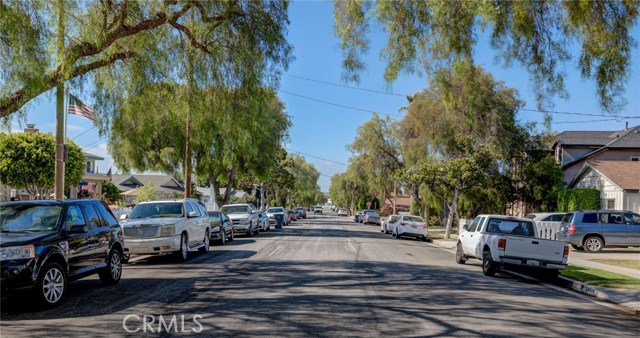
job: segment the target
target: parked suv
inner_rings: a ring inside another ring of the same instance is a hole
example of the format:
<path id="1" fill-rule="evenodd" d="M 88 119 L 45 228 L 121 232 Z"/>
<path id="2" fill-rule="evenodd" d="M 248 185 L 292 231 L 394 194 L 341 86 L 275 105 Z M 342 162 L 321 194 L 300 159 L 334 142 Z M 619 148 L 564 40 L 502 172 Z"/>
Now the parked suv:
<path id="1" fill-rule="evenodd" d="M 40 200 L 4 203 L 0 205 L 0 254 L 1 272 L 0 285 L 3 292 L 21 288 L 32 288 L 44 306 L 54 306 L 59 304 L 66 292 L 69 282 L 97 273 L 103 284 L 115 284 L 119 282 L 122 270 L 123 238 L 122 229 L 117 220 L 108 208 L 98 200 L 69 200 L 63 201 Z"/>
<path id="2" fill-rule="evenodd" d="M 296 211 L 298 215 L 298 219 L 304 218 L 305 220 L 307 217 L 306 212 L 304 207 L 298 207 L 294 209 L 295 213 Z"/>
<path id="3" fill-rule="evenodd" d="M 220 211 L 227 214 L 233 222 L 235 231 L 236 233 L 241 232 L 247 234 L 247 236 L 251 237 L 255 234 L 259 234 L 259 216 L 257 211 L 253 204 L 247 203 L 249 204 L 232 204 L 223 206 Z"/>
<path id="4" fill-rule="evenodd" d="M 597 211 L 576 211 L 567 213 L 562 220 L 559 235 L 559 239 L 571 244 L 573 248 L 579 250 L 583 249 L 588 252 L 600 252 L 604 246 L 624 247 L 631 246 L 640 246 L 640 215 L 628 211 L 606 210 L 599 210 Z"/>
<path id="5" fill-rule="evenodd" d="M 314 209 L 314 214 L 322 214 L 323 212 L 323 208 L 320 206 L 315 206 Z"/>
<path id="6" fill-rule="evenodd" d="M 181 261 L 187 260 L 189 250 L 197 249 L 203 253 L 209 252 L 210 242 L 210 220 L 202 203 L 195 199 L 189 198 L 185 199 L 142 202 L 136 205 L 123 223 L 125 238 L 125 254 L 173 254 Z"/>

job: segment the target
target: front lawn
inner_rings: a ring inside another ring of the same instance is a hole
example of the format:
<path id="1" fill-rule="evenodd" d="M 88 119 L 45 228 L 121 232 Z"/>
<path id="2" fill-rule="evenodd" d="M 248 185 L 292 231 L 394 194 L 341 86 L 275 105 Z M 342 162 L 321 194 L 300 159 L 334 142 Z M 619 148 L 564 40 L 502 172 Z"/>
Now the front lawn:
<path id="1" fill-rule="evenodd" d="M 640 260 L 634 260 L 614 259 L 600 259 L 596 260 L 592 260 L 601 263 L 612 265 L 629 268 L 638 269 L 640 270 Z"/>
<path id="2" fill-rule="evenodd" d="M 638 279 L 615 273 L 597 269 L 573 265 L 569 265 L 566 269 L 560 271 L 561 275 L 590 285 L 611 288 L 618 288 L 625 289 L 640 290 L 640 279 Z"/>

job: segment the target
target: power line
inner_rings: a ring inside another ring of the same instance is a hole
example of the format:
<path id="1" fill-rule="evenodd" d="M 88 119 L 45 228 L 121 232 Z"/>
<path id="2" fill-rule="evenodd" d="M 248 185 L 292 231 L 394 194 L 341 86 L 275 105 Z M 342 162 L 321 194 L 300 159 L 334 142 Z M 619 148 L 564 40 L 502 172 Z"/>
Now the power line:
<path id="1" fill-rule="evenodd" d="M 94 126 L 91 126 L 93 127 L 87 129 L 83 132 L 79 134 L 72 138 L 72 140 L 74 140 L 88 132 L 96 128 L 95 124 Z"/>
<path id="2" fill-rule="evenodd" d="M 349 166 L 347 164 L 331 160 L 319 157 L 313 155 L 307 154 L 294 150 L 293 150 L 289 148 L 285 148 L 289 151 L 300 154 L 306 156 L 322 160 L 337 164 L 345 166 Z"/>
<path id="3" fill-rule="evenodd" d="M 335 83 L 319 80 L 309 78 L 295 75 L 287 74 L 283 74 L 286 76 L 290 77 L 304 80 L 314 82 L 330 85 L 339 87 L 352 89 L 370 92 L 388 95 L 402 97 L 407 97 L 407 95 L 399 94 L 391 92 L 388 92 L 370 89 L 352 86 L 341 84 Z"/>
<path id="4" fill-rule="evenodd" d="M 278 89 L 276 89 L 277 91 L 294 96 L 302 98 L 309 100 L 343 108 L 359 111 L 370 113 L 377 113 L 383 115 L 393 116 L 400 117 L 405 117 L 402 115 L 396 114 L 382 113 L 371 110 L 348 106 L 340 104 L 330 102 L 305 96 L 289 92 L 284 90 Z"/>

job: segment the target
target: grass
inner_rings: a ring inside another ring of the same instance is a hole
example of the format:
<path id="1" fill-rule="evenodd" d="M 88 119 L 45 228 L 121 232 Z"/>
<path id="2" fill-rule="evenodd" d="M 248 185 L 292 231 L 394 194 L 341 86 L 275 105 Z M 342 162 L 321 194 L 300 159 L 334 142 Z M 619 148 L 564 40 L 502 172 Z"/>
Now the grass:
<path id="1" fill-rule="evenodd" d="M 586 283 L 590 285 L 611 288 L 616 288 L 636 290 L 640 290 L 640 279 L 638 279 L 615 273 L 597 269 L 573 265 L 569 265 L 566 269 L 560 271 L 562 276 Z"/>
<path id="2" fill-rule="evenodd" d="M 600 259 L 596 260 L 592 260 L 601 263 L 612 265 L 629 268 L 638 269 L 640 270 L 640 260 L 634 260 L 614 259 Z"/>
<path id="3" fill-rule="evenodd" d="M 433 232 L 429 231 L 428 236 L 429 239 L 439 240 L 450 241 L 457 241 L 456 236 L 453 236 L 453 232 L 452 234 L 452 238 L 448 239 L 445 239 L 444 236 L 444 232 L 441 233 L 437 232 Z"/>

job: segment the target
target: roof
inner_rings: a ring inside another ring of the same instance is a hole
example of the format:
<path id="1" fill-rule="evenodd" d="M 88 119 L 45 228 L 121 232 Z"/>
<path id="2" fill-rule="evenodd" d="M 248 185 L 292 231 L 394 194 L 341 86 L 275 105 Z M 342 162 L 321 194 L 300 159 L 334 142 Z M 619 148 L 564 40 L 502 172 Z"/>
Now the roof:
<path id="1" fill-rule="evenodd" d="M 112 182 L 122 191 L 128 191 L 136 188 L 139 186 L 143 186 L 151 184 L 157 188 L 161 187 L 170 188 L 177 191 L 183 191 L 183 186 L 175 179 L 171 176 L 167 175 L 154 175 L 132 174 L 114 174 L 112 177 Z"/>
<path id="2" fill-rule="evenodd" d="M 607 139 L 609 141 L 598 148 L 573 161 L 563 165 L 563 169 L 570 167 L 582 161 L 608 149 L 640 149 L 640 125 L 623 130 L 614 132 L 609 132 L 610 134 Z M 590 133 L 588 132 L 564 132 L 559 135 L 558 143 L 562 143 L 559 136 L 568 133 Z M 596 132 L 600 134 L 605 132 Z"/>
<path id="3" fill-rule="evenodd" d="M 410 206 L 412 200 L 411 196 L 405 196 L 399 195 L 395 197 L 396 199 L 396 205 L 405 206 Z M 393 205 L 393 197 L 392 197 L 385 199 L 385 204 L 392 205 Z"/>
<path id="4" fill-rule="evenodd" d="M 579 174 L 570 185 L 571 187 L 589 167 L 599 173 L 621 189 L 624 190 L 640 190 L 640 162 L 636 161 L 588 161 Z"/>
<path id="5" fill-rule="evenodd" d="M 612 133 L 613 135 L 617 131 L 564 131 L 558 135 L 557 139 L 557 143 L 564 145 L 602 146 L 603 146 L 610 142 Z"/>
<path id="6" fill-rule="evenodd" d="M 85 152 L 83 152 L 83 156 L 84 155 L 86 159 L 95 160 L 104 160 L 104 158 L 97 155 L 92 154 Z"/>

